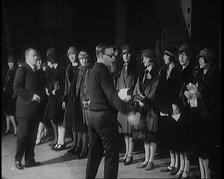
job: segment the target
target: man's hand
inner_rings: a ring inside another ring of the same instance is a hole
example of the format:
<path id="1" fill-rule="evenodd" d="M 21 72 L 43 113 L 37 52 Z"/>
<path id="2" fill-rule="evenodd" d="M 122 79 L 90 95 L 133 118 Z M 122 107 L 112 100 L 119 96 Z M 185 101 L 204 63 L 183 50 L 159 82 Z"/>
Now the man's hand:
<path id="1" fill-rule="evenodd" d="M 41 98 L 40 97 L 39 95 L 35 94 L 34 94 L 31 100 L 32 101 L 40 103 Z"/>

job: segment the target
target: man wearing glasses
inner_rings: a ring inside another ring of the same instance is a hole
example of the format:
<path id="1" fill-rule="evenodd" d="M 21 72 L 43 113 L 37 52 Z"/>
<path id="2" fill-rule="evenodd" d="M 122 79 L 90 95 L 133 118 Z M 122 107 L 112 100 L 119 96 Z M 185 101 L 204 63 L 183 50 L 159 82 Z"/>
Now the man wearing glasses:
<path id="1" fill-rule="evenodd" d="M 128 113 L 126 106 L 123 101 L 119 98 L 118 93 L 115 88 L 113 84 L 113 80 L 111 75 L 114 71 L 115 56 L 113 46 L 108 44 L 97 44 L 96 51 L 97 61 L 92 69 L 89 74 L 87 81 L 87 87 L 89 91 L 90 104 L 89 123 L 90 139 L 89 144 L 90 144 L 87 164 L 86 173 L 86 178 L 95 178 L 102 158 L 105 150 L 104 178 L 117 178 L 118 171 L 119 153 L 118 133 L 117 112 L 119 110 L 125 113 Z"/>

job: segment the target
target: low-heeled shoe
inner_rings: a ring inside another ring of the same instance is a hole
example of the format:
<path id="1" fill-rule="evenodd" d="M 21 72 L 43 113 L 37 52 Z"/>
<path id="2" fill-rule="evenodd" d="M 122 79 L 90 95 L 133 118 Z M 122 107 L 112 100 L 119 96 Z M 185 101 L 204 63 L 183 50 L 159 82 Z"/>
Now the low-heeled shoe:
<path id="1" fill-rule="evenodd" d="M 22 170 L 24 168 L 22 164 L 21 165 L 21 161 L 15 161 L 15 165 L 17 169 Z"/>
<path id="2" fill-rule="evenodd" d="M 169 167 L 171 168 L 171 170 L 167 167 L 162 169 L 161 168 L 160 172 L 171 172 L 173 169 L 173 167 Z"/>
<path id="3" fill-rule="evenodd" d="M 153 162 L 149 162 L 145 168 L 146 171 L 151 170 L 154 168 L 154 163 Z"/>
<path id="4" fill-rule="evenodd" d="M 67 149 L 66 146 L 66 144 L 61 145 L 60 143 L 57 147 L 56 146 L 54 150 L 57 151 L 59 151 Z"/>
<path id="5" fill-rule="evenodd" d="M 177 173 L 179 169 L 176 167 L 174 167 L 172 171 L 171 170 L 170 175 L 176 175 L 176 173 Z"/>
<path id="6" fill-rule="evenodd" d="M 130 165 L 131 164 L 133 160 L 133 156 L 129 157 L 126 157 L 128 158 L 124 161 L 124 165 Z"/>
<path id="7" fill-rule="evenodd" d="M 124 163 L 127 158 L 127 155 L 126 155 L 124 156 L 122 157 L 124 158 L 119 159 L 120 164 L 121 163 Z"/>
<path id="8" fill-rule="evenodd" d="M 138 165 L 137 166 L 136 168 L 145 168 L 147 166 L 148 162 L 144 162 Z"/>

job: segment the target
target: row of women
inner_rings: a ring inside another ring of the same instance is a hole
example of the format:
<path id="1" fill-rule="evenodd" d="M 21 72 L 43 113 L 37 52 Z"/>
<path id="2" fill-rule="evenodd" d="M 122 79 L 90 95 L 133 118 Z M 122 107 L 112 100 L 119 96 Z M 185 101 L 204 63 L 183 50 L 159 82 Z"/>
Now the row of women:
<path id="1" fill-rule="evenodd" d="M 120 124 L 120 133 L 124 134 L 126 153 L 120 161 L 127 165 L 132 164 L 133 156 L 134 139 L 142 139 L 144 143 L 145 160 L 136 167 L 151 171 L 154 167 L 154 157 L 158 141 L 169 149 L 170 159 L 170 164 L 160 172 L 170 172 L 171 175 L 176 175 L 177 178 L 189 178 L 190 155 L 198 156 L 200 169 L 201 178 L 210 178 L 210 169 L 209 160 L 214 153 L 212 154 L 214 145 L 218 144 L 219 134 L 220 112 L 220 79 L 219 68 L 216 66 L 214 53 L 211 49 L 205 48 L 199 52 L 195 61 L 191 48 L 188 45 L 184 44 L 179 47 L 179 50 L 174 47 L 169 47 L 164 50 L 162 64 L 158 60 L 154 49 L 145 49 L 141 51 L 141 59 L 143 64 L 137 72 L 132 69 L 136 69 L 136 65 L 133 66 L 134 57 L 129 45 L 123 47 L 120 55 L 122 64 L 120 70 L 114 75 L 116 88 L 121 91 L 126 89 L 128 94 L 132 96 L 131 100 L 126 103 L 135 111 L 135 117 L 132 121 L 127 115 L 119 112 L 117 117 Z"/>
<path id="2" fill-rule="evenodd" d="M 154 160 L 157 144 L 161 143 L 169 149 L 170 159 L 170 165 L 160 171 L 163 172 L 170 172 L 171 175 L 175 175 L 179 178 L 186 178 L 189 176 L 190 154 L 196 155 L 199 159 L 201 178 L 210 178 L 210 169 L 209 160 L 212 154 L 214 145 L 218 144 L 220 115 L 220 78 L 219 69 L 216 64 L 214 52 L 210 49 L 206 48 L 202 49 L 198 54 L 195 61 L 191 48 L 187 45 L 183 44 L 177 49 L 174 47 L 169 47 L 164 50 L 162 62 L 157 58 L 157 55 L 153 49 L 145 49 L 141 51 L 139 60 L 135 55 L 129 45 L 122 46 L 121 51 L 117 48 L 116 59 L 116 69 L 113 75 L 115 88 L 119 91 L 126 91 L 132 98 L 126 102 L 130 109 L 135 112 L 135 122 L 128 121 L 128 115 L 118 112 L 117 118 L 120 127 L 119 132 L 124 134 L 125 146 L 125 154 L 120 161 L 127 165 L 131 164 L 133 160 L 134 139 L 139 139 L 144 141 L 145 160 L 136 167 L 147 170 L 152 170 L 154 167 Z M 36 143 L 37 145 L 41 143 L 42 134 L 46 126 L 47 120 L 51 122 L 54 133 L 54 141 L 51 145 L 52 150 L 58 151 L 66 149 L 65 136 L 67 128 L 72 127 L 74 146 L 66 152 L 73 154 L 78 154 L 79 158 L 86 158 L 88 150 L 88 107 L 90 102 L 88 96 L 88 90 L 86 84 L 88 74 L 92 67 L 88 53 L 85 51 L 79 51 L 74 47 L 70 47 L 67 52 L 67 56 L 69 63 L 66 69 L 61 66 L 55 48 L 48 48 L 46 55 L 47 67 L 41 67 L 41 57 L 37 61 L 37 70 L 41 78 L 42 84 L 46 92 L 45 99 L 42 100 L 42 118 L 39 126 Z"/>
<path id="3" fill-rule="evenodd" d="M 70 47 L 67 52 L 67 58 L 69 59 L 69 63 L 66 69 L 60 64 L 55 48 L 52 47 L 47 50 L 46 55 L 47 66 L 43 65 L 43 61 L 40 55 L 37 56 L 36 70 L 41 80 L 42 86 L 45 90 L 45 95 L 41 100 L 42 105 L 41 116 L 37 134 L 36 145 L 41 144 L 49 128 L 47 124 L 51 124 L 54 132 L 54 142 L 50 143 L 52 150 L 58 151 L 66 149 L 65 138 L 67 128 L 72 128 L 74 147 L 68 151 L 69 153 L 78 154 L 79 158 L 84 158 L 87 156 L 88 148 L 88 133 L 87 120 L 88 114 L 87 105 L 88 107 L 87 93 L 85 81 L 88 72 L 91 67 L 89 55 L 86 51 L 79 51 L 74 47 Z M 14 125 L 15 136 L 16 134 L 15 104 L 15 96 L 13 90 L 13 83 L 17 67 L 15 59 L 11 56 L 8 59 L 8 64 L 9 68 L 5 78 L 4 89 L 3 89 L 5 101 L 8 103 L 4 105 L 4 111 L 7 121 L 7 127 L 5 134 L 9 134 L 10 124 L 10 119 Z"/>
<path id="4" fill-rule="evenodd" d="M 54 133 L 54 142 L 50 144 L 52 150 L 59 151 L 66 149 L 65 137 L 66 133 L 66 129 L 72 128 L 73 137 L 74 145 L 72 149 L 68 150 L 68 152 L 74 154 L 78 154 L 79 158 L 84 158 L 87 156 L 88 148 L 88 129 L 87 122 L 88 112 L 87 108 L 88 104 L 87 96 L 86 83 L 86 77 L 91 67 L 89 55 L 86 51 L 79 51 L 74 47 L 70 47 L 67 52 L 67 57 L 69 60 L 69 64 L 65 70 L 58 61 L 56 50 L 53 47 L 48 49 L 46 54 L 47 66 L 45 73 L 40 67 L 40 76 L 42 76 L 42 80 L 46 93 L 46 101 L 44 106 L 43 104 L 43 120 L 40 122 L 38 132 L 36 144 L 40 144 L 42 135 L 41 134 L 44 130 L 46 121 L 50 121 L 52 125 Z"/>

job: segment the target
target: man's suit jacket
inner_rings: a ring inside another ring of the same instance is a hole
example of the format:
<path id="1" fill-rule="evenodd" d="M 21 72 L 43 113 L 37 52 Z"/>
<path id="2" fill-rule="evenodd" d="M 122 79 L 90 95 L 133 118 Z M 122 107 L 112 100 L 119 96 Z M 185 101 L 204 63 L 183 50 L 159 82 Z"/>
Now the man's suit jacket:
<path id="1" fill-rule="evenodd" d="M 32 68 L 31 68 L 27 63 L 17 69 L 14 81 L 13 88 L 16 94 L 17 94 L 16 109 L 16 115 L 17 117 L 28 118 L 32 119 L 33 118 L 39 118 L 41 113 L 40 114 L 40 109 L 41 103 L 31 101 L 34 94 L 38 94 L 41 98 L 42 91 L 42 87 L 40 79 L 37 72 L 34 72 Z"/>

